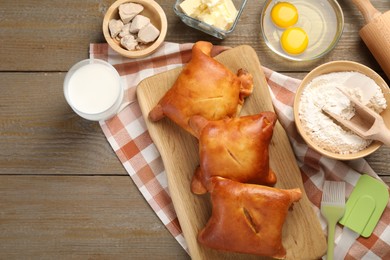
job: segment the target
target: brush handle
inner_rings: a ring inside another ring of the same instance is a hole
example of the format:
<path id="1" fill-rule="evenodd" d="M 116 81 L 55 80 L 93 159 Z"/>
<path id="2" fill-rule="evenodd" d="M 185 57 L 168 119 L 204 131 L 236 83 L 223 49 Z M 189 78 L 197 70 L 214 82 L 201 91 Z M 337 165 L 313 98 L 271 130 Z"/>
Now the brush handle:
<path id="1" fill-rule="evenodd" d="M 326 259 L 329 260 L 333 260 L 334 258 L 334 243 L 335 231 L 337 220 L 328 220 L 328 242 L 327 255 Z"/>
<path id="2" fill-rule="evenodd" d="M 362 14 L 367 24 L 373 21 L 376 17 L 381 15 L 382 13 L 375 8 L 371 3 L 369 0 L 352 0 L 352 1 L 356 6 Z"/>
<path id="3" fill-rule="evenodd" d="M 356 232 L 352 231 L 352 230 L 345 226 L 344 225 L 343 231 L 338 244 L 334 252 L 334 258 L 337 259 L 344 259 L 347 254 L 349 250 L 352 245 L 360 235 Z"/>

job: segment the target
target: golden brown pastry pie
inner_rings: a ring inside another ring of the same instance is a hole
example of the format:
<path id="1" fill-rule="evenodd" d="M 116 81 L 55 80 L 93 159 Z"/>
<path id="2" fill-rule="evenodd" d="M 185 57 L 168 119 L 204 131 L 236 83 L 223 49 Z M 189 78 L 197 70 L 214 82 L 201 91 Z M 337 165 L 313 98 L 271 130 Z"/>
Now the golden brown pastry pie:
<path id="1" fill-rule="evenodd" d="M 301 198 L 301 193 L 300 189 L 283 190 L 261 185 L 239 183 L 231 180 L 219 177 L 212 177 L 210 181 L 210 190 L 212 206 L 212 214 L 206 225 L 198 234 L 198 241 L 202 244 L 213 249 L 266 256 L 282 259 L 286 257 L 286 251 L 282 243 L 282 229 L 290 206 Z"/>
<path id="2" fill-rule="evenodd" d="M 245 183 L 261 184 L 271 186 L 276 183 L 276 176 L 269 166 L 269 146 L 273 133 L 273 129 L 277 119 L 275 113 L 271 112 L 263 112 L 256 115 L 230 118 L 214 121 L 210 121 L 200 116 L 193 116 L 190 120 L 190 125 L 194 131 L 199 140 L 200 166 L 195 172 L 192 180 L 191 187 L 192 192 L 196 194 L 202 194 L 207 192 L 209 180 L 212 176 L 218 176 Z"/>
<path id="3" fill-rule="evenodd" d="M 195 43 L 192 49 L 192 57 L 190 61 L 182 70 L 174 84 L 161 99 L 157 105 L 150 111 L 149 118 L 153 121 L 159 120 L 166 116 L 183 128 L 193 134 L 192 130 L 188 125 L 189 118 L 194 115 L 201 115 L 210 120 L 216 120 L 224 118 L 237 116 L 241 109 L 245 97 L 249 96 L 252 92 L 253 86 L 253 76 L 241 68 L 236 75 L 223 65 L 210 56 L 213 45 L 209 42 L 200 41 Z"/>

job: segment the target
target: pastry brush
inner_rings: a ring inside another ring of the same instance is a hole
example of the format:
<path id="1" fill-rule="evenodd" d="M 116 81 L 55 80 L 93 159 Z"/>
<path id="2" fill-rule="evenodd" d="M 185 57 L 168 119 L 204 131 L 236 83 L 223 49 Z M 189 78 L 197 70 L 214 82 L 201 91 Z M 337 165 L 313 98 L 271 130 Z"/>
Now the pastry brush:
<path id="1" fill-rule="evenodd" d="M 321 205 L 321 213 L 327 221 L 328 225 L 328 241 L 327 260 L 334 260 L 334 244 L 335 228 L 338 221 L 343 217 L 345 210 L 345 183 L 336 181 L 325 181 L 323 188 L 323 191 Z"/>

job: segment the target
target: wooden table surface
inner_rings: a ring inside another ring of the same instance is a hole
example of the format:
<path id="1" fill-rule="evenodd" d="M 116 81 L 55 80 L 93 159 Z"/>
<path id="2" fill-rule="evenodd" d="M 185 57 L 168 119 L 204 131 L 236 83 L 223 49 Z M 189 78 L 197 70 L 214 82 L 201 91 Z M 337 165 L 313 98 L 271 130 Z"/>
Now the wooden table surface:
<path id="1" fill-rule="evenodd" d="M 111 148 L 97 123 L 84 120 L 75 114 L 66 103 L 63 94 L 63 80 L 68 69 L 75 63 L 88 57 L 89 42 L 104 42 L 101 26 L 104 13 L 114 0 L 42 0 L 38 1 L 24 0 L 1 0 L 0 5 L 0 259 L 45 259 L 64 258 L 97 259 L 186 259 L 190 258 L 170 234 L 144 199 L 130 178 Z M 282 73 L 301 79 L 313 68 L 325 62 L 342 59 L 355 61 L 369 66 L 385 76 L 357 33 L 365 23 L 362 16 L 350 0 L 339 0 L 345 16 L 344 33 L 336 48 L 322 59 L 303 63 L 289 62 L 271 53 L 260 36 L 260 14 L 264 1 L 249 1 L 234 33 L 224 40 L 217 39 L 187 27 L 174 15 L 173 8 L 174 0 L 159 0 L 168 17 L 168 28 L 167 41 L 183 43 L 205 40 L 218 44 L 233 46 L 248 44 L 255 49 L 263 65 Z M 375 171 L 389 184 L 390 180 L 390 148 L 383 147 L 366 159 Z M 372 0 L 373 5 L 382 13 L 390 9 L 390 0 Z"/>

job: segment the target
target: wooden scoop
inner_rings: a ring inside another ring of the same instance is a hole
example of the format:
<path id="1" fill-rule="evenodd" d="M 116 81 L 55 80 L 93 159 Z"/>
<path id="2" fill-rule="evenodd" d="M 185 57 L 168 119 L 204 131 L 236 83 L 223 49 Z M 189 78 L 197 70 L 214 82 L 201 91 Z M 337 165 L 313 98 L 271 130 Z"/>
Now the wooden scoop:
<path id="1" fill-rule="evenodd" d="M 390 79 L 390 15 L 390 11 L 388 11 L 383 14 L 374 7 L 369 0 L 352 0 L 352 1 L 360 11 L 365 19 L 366 25 L 359 31 L 359 35 L 365 43 L 389 79 Z"/>
<path id="2" fill-rule="evenodd" d="M 358 100 L 354 97 L 350 95 L 340 88 L 337 88 L 347 97 L 348 97 L 355 107 L 355 115 L 349 120 L 344 119 L 338 115 L 326 110 L 323 111 L 330 116 L 335 120 L 345 127 L 349 129 L 365 139 L 371 139 L 380 141 L 387 146 L 390 146 L 390 130 L 387 128 L 381 115 L 364 105 Z"/>

